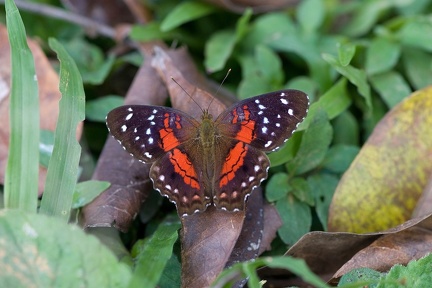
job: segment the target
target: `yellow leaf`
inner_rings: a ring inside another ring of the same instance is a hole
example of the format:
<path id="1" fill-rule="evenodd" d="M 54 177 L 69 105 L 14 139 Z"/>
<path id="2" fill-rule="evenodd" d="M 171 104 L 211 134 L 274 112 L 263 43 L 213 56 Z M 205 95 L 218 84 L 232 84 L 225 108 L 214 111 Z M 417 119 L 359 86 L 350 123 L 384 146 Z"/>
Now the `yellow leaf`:
<path id="1" fill-rule="evenodd" d="M 409 219 L 432 171 L 432 87 L 428 87 L 413 94 L 393 109 L 380 121 L 354 161 L 342 178 L 336 190 L 330 207 L 328 227 L 330 231 L 346 231 L 360 233 L 380 231 L 396 226 Z"/>

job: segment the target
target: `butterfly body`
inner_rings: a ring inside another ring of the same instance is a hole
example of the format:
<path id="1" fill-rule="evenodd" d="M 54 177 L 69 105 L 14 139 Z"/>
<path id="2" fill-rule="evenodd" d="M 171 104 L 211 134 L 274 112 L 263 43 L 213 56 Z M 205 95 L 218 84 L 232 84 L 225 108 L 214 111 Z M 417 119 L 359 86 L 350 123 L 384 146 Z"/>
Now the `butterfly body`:
<path id="1" fill-rule="evenodd" d="M 267 177 L 267 173 L 270 163 L 265 153 L 276 149 L 286 141 L 306 115 L 309 103 L 305 93 L 295 90 L 284 90 L 250 98 L 236 103 L 223 112 L 214 120 L 212 115 L 205 109 L 202 114 L 201 119 L 197 120 L 182 111 L 166 107 L 139 105 L 118 107 L 107 115 L 107 125 L 111 133 L 127 151 L 145 163 L 153 163 L 150 169 L 150 176 L 156 189 L 176 205 L 180 216 L 203 211 L 211 204 L 220 209 L 231 211 L 243 210 L 246 198 L 256 186 Z"/>

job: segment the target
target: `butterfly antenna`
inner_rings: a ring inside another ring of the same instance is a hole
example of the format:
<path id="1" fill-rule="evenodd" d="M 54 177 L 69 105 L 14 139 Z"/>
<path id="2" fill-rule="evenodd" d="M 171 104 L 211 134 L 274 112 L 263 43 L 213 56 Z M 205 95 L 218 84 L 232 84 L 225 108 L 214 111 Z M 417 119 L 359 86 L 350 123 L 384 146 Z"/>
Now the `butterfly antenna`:
<path id="1" fill-rule="evenodd" d="M 231 67 L 227 72 L 221 83 L 216 91 L 215 95 L 219 95 L 218 94 L 221 89 L 221 88 L 225 81 L 228 77 L 231 71 Z M 208 110 L 211 104 L 215 98 L 216 97 L 213 97 L 208 106 L 207 109 Z"/>
<path id="2" fill-rule="evenodd" d="M 188 95 L 193 102 L 199 107 L 200 107 L 201 110 L 203 110 L 199 104 L 185 89 L 172 77 L 171 76 L 171 80 L 175 83 L 184 91 L 186 95 Z"/>

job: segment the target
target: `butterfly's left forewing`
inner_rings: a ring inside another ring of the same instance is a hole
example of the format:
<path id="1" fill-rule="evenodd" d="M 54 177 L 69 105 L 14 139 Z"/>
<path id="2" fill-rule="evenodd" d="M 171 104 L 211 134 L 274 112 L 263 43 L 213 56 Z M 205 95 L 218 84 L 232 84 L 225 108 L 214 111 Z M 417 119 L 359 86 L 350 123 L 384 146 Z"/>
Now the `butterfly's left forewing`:
<path id="1" fill-rule="evenodd" d="M 121 106 L 108 113 L 106 121 L 109 131 L 120 143 L 127 151 L 137 158 L 146 163 L 151 163 L 162 157 L 168 151 L 191 139 L 195 130 L 198 125 L 197 121 L 186 114 L 174 109 L 165 107 L 140 105 L 132 105 L 128 106 Z"/>

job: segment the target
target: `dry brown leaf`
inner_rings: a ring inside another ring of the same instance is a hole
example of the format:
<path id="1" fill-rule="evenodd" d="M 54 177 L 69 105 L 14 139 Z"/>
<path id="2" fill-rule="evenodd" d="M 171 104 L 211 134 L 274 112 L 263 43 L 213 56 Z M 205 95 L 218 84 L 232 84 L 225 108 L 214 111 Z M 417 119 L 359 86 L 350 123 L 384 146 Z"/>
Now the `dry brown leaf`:
<path id="1" fill-rule="evenodd" d="M 411 260 L 417 259 L 432 251 L 432 214 L 424 217 L 413 219 L 391 229 L 382 232 L 363 234 L 359 234 L 344 232 L 310 232 L 305 235 L 287 251 L 285 255 L 304 259 L 311 270 L 325 281 L 341 276 L 353 268 L 361 266 L 375 269 L 384 270 L 396 264 L 405 264 Z M 268 285 L 298 285 L 302 287 L 306 284 L 285 270 L 270 269 L 266 268 L 259 271 L 261 278 L 267 280 Z"/>
<path id="2" fill-rule="evenodd" d="M 59 77 L 42 51 L 37 43 L 28 38 L 28 43 L 33 55 L 35 63 L 36 73 L 38 81 L 38 87 L 40 106 L 40 129 L 55 131 L 59 110 L 58 103 L 61 97 L 59 90 Z M 0 123 L 2 123 L 0 130 L 0 180 L 3 184 L 7 159 L 9 143 L 9 100 L 11 72 L 10 53 L 10 48 L 6 28 L 0 24 L 0 117 Z M 39 195 L 43 193 L 46 176 L 46 168 L 40 166 L 39 173 L 39 188 L 38 186 Z M 82 131 L 82 122 L 77 128 L 77 138 L 80 138 Z"/>

